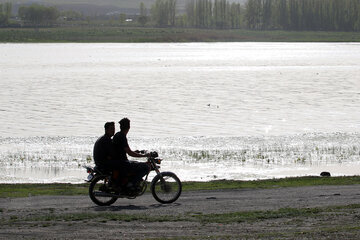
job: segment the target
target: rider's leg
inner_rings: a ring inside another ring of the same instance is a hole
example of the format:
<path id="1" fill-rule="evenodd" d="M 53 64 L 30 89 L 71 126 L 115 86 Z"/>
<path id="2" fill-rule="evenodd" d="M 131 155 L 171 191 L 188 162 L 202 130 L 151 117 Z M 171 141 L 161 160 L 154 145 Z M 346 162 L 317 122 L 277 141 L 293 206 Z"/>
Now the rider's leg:
<path id="1" fill-rule="evenodd" d="M 137 162 L 130 162 L 129 167 L 134 174 L 134 176 L 132 180 L 133 183 L 135 184 L 141 181 L 143 177 L 149 173 L 150 169 L 148 165 L 149 164 Z"/>
<path id="2" fill-rule="evenodd" d="M 106 164 L 106 168 L 110 171 L 112 172 L 111 182 L 114 186 L 118 185 L 121 181 L 121 168 L 122 168 L 120 163 L 118 162 L 120 161 L 116 161 L 112 160 L 114 161 L 108 161 Z"/>

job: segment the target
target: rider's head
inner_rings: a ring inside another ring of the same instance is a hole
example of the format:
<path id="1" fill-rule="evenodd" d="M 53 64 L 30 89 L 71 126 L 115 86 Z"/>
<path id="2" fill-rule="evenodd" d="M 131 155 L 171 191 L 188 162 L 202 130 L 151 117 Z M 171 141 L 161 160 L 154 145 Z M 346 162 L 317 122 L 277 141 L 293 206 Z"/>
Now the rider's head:
<path id="1" fill-rule="evenodd" d="M 121 131 L 125 131 L 130 129 L 130 120 L 128 118 L 124 118 L 119 121 Z"/>
<path id="2" fill-rule="evenodd" d="M 111 136 L 113 136 L 115 132 L 115 123 L 113 122 L 106 122 L 104 126 L 105 130 L 105 134 Z"/>

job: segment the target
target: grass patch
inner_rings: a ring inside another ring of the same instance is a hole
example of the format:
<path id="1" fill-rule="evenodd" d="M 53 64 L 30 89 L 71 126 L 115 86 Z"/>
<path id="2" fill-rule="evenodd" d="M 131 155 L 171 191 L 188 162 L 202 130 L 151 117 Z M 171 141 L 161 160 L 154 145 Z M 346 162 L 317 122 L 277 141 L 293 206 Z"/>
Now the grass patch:
<path id="1" fill-rule="evenodd" d="M 305 217 L 317 215 L 321 213 L 329 210 L 330 209 L 312 208 L 305 208 L 301 209 L 293 208 L 283 208 L 283 209 L 267 211 L 257 211 L 241 212 L 237 212 L 221 214 L 215 214 L 195 215 L 193 216 L 202 223 L 222 223 L 226 224 L 235 223 L 255 221 L 267 220 L 271 219 L 284 218 Z"/>
<path id="2" fill-rule="evenodd" d="M 355 204 L 353 205 L 339 206 L 319 208 L 283 208 L 278 210 L 260 211 L 238 212 L 229 213 L 223 214 L 212 214 L 200 215 L 196 216 L 200 222 L 205 223 L 222 223 L 227 224 L 245 222 L 260 221 L 267 220 L 284 218 L 285 219 L 289 218 L 290 219 L 303 218 L 301 217 L 308 218 L 306 217 L 315 218 L 324 215 L 338 213 L 343 214 L 347 211 L 349 211 L 360 208 L 360 204 Z"/>
<path id="3" fill-rule="evenodd" d="M 206 182 L 187 182 L 183 184 L 184 190 L 202 190 L 225 189 L 253 188 L 260 188 L 267 189 L 283 187 L 296 187 L 307 186 L 330 185 L 349 185 L 360 184 L 360 176 L 346 176 L 342 177 L 297 177 L 277 179 L 258 180 L 250 181 L 242 181 L 222 180 L 218 180 Z"/>
<path id="4" fill-rule="evenodd" d="M 129 215 L 131 214 L 123 214 L 107 212 L 101 213 L 82 213 L 60 214 L 48 214 L 44 215 L 27 217 L 23 219 L 19 219 L 19 221 L 34 222 L 40 222 L 59 221 L 72 222 L 83 221 L 81 222 L 88 221 L 95 221 L 101 223 L 105 223 L 109 221 L 134 222 L 132 221 L 153 222 L 176 221 L 182 220 L 186 219 L 184 217 L 174 216 L 169 215 L 163 216 L 154 216 L 139 214 Z M 9 220 L 14 221 L 14 218 Z"/>
<path id="5" fill-rule="evenodd" d="M 44 195 L 82 195 L 87 194 L 88 190 L 89 184 L 62 184 L 57 183 L 53 184 L 0 184 L 0 197 L 4 198 L 5 197 L 24 197 Z"/>
<path id="6" fill-rule="evenodd" d="M 237 30 L 196 29 L 190 28 L 166 28 L 122 27 L 87 25 L 82 26 L 69 26 L 49 28 L 40 28 L 36 29 L 28 28 L 0 28 L 0 42 L 25 42 L 29 43 L 38 42 L 105 42 L 199 42 L 296 42 L 360 42 L 360 32 L 331 32 L 309 31 L 263 31 L 245 30 L 241 29 Z"/>
<path id="7" fill-rule="evenodd" d="M 321 185 L 347 185 L 360 184 L 360 176 L 348 176 L 344 177 L 298 177 L 294 178 L 272 179 L 267 180 L 245 181 L 220 180 L 205 182 L 183 182 L 183 190 L 186 191 L 210 190 L 233 189 L 239 189 L 248 188 L 253 189 L 257 188 L 266 189 L 286 187 L 316 186 Z M 89 184 L 84 184 L 0 184 L 0 198 L 9 197 L 23 197 L 45 195 L 87 195 Z"/>

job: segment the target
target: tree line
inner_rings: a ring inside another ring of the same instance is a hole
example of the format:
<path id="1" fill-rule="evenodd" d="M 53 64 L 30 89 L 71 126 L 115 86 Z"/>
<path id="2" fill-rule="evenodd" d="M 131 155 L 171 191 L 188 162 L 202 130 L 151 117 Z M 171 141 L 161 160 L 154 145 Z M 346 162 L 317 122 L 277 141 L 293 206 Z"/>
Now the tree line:
<path id="1" fill-rule="evenodd" d="M 18 10 L 18 17 L 22 20 L 24 24 L 28 25 L 39 26 L 50 26 L 54 24 L 60 16 L 60 13 L 56 7 L 49 7 L 38 4 L 33 4 L 29 6 L 21 6 Z M 0 4 L 0 26 L 5 27 L 9 25 L 11 16 L 12 7 L 12 3 L 8 2 L 9 3 Z"/>
<path id="2" fill-rule="evenodd" d="M 307 30 L 316 31 L 320 30 L 331 31 L 360 31 L 360 0 L 255 0 L 249 0 L 242 6 L 238 3 L 231 2 L 227 0 L 188 0 L 183 15 L 178 15 L 175 22 L 173 17 L 176 11 L 174 2 L 175 0 L 157 0 L 152 9 L 152 17 L 156 24 L 160 26 L 176 26 L 203 28 L 236 29 L 242 28 L 254 30 L 291 30 L 300 31 Z M 171 11 L 171 21 L 168 15 Z"/>
<path id="3" fill-rule="evenodd" d="M 158 26 L 163 26 L 161 27 L 168 26 L 175 26 L 176 20 L 176 0 L 156 0 L 151 9 L 151 17 Z"/>
<path id="4" fill-rule="evenodd" d="M 135 16 L 136 23 L 142 26 L 149 25 L 163 27 L 182 27 L 205 28 L 232 29 L 269 30 L 320 31 L 360 31 L 360 0 L 249 0 L 244 4 L 235 3 L 230 0 L 188 0 L 182 12 L 178 14 L 177 4 L 176 0 L 156 0 L 150 9 L 149 14 L 144 3 L 140 4 L 139 15 Z M 31 4 L 33 5 L 20 7 L 18 11 L 18 17 L 20 17 L 24 24 L 39 26 L 49 26 L 54 24 L 61 14 L 56 7 L 49 7 L 37 4 Z M 11 3 L 0 4 L 0 26 L 4 26 L 8 25 L 12 7 Z M 119 22 L 124 22 L 124 14 L 120 14 Z M 73 18 L 73 13 L 69 15 L 69 19 Z"/>
<path id="5" fill-rule="evenodd" d="M 26 23 L 38 26 L 50 26 L 54 24 L 60 15 L 59 10 L 55 7 L 48 7 L 41 5 L 37 4 L 33 4 L 29 6 L 23 6 L 19 8 L 18 12 L 18 16 Z"/>
<path id="6" fill-rule="evenodd" d="M 0 2 L 0 26 L 4 26 L 8 25 L 9 21 L 11 15 L 12 5 L 11 3 L 7 3 L 1 4 Z"/>
<path id="7" fill-rule="evenodd" d="M 301 31 L 306 30 L 319 31 L 317 30 L 336 31 L 360 31 L 360 0 L 274 0 L 248 0 L 245 6 L 245 16 L 246 27 L 249 29 L 263 30 L 276 29 Z"/>
<path id="8" fill-rule="evenodd" d="M 183 16 L 183 19 L 185 19 L 184 24 L 191 27 L 206 28 L 241 28 L 242 18 L 242 9 L 240 3 L 231 3 L 225 0 L 189 0 L 186 5 L 186 16 Z"/>

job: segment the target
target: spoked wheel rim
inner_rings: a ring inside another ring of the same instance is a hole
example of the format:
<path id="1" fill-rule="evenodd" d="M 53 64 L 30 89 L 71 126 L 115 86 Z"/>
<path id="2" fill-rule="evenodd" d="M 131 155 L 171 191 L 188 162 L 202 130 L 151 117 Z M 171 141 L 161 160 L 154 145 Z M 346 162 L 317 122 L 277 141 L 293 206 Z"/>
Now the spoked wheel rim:
<path id="1" fill-rule="evenodd" d="M 153 180 L 151 186 L 151 191 L 154 197 L 158 202 L 163 203 L 171 203 L 175 201 L 179 198 L 180 195 L 182 190 L 182 186 L 180 181 L 178 177 L 173 173 L 169 172 L 165 172 L 156 176 Z"/>
<path id="2" fill-rule="evenodd" d="M 118 197 L 114 197 L 110 195 L 110 190 L 108 184 L 108 177 L 98 176 L 91 183 L 89 189 L 89 195 L 92 201 L 98 205 L 101 206 L 106 206 L 110 205 L 116 201 Z"/>

